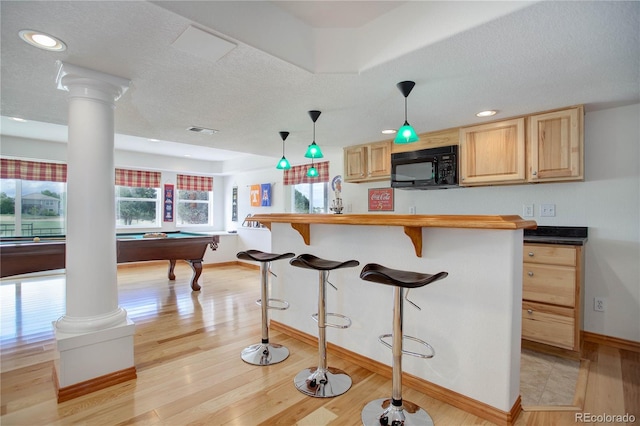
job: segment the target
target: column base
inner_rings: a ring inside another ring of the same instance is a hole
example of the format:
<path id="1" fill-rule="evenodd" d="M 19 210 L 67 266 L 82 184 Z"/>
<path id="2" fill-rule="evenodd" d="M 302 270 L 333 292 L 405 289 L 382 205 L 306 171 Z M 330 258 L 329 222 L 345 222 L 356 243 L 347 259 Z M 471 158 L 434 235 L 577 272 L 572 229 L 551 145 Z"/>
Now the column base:
<path id="1" fill-rule="evenodd" d="M 403 400 L 402 407 L 393 406 L 390 399 L 383 398 L 372 401 L 365 405 L 361 415 L 361 419 L 364 426 L 380 426 L 391 425 L 418 426 L 433 426 L 434 422 L 430 416 L 426 411 L 415 404 Z"/>
<path id="2" fill-rule="evenodd" d="M 57 388 L 66 388 L 72 385 L 134 367 L 134 342 L 135 324 L 127 318 L 123 324 L 107 329 L 80 334 L 74 333 L 65 333 L 58 330 L 54 325 L 57 347 L 60 357 L 55 364 L 55 371 L 58 382 Z"/>

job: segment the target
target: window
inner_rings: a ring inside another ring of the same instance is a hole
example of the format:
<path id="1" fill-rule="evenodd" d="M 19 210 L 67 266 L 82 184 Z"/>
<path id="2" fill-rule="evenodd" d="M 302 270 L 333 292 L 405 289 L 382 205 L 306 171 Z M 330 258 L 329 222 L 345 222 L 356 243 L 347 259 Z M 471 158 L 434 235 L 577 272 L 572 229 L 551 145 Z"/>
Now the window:
<path id="1" fill-rule="evenodd" d="M 291 211 L 297 213 L 328 213 L 328 182 L 319 182 L 317 183 L 306 183 L 293 185 L 292 190 L 292 198 Z"/>
<path id="2" fill-rule="evenodd" d="M 213 195 L 212 191 L 213 185 L 213 178 L 201 176 L 177 175 L 177 209 L 176 226 L 183 226 L 205 225 L 209 226 L 213 225 L 212 205 Z"/>
<path id="3" fill-rule="evenodd" d="M 66 164 L 44 163 L 2 158 L 1 162 L 0 195 L 0 236 L 23 236 L 62 235 L 66 234 Z"/>
<path id="4" fill-rule="evenodd" d="M 156 172 L 116 169 L 116 185 L 115 189 L 116 197 L 115 203 L 116 213 L 116 228 L 155 227 L 161 227 L 160 216 L 160 173 Z"/>
<path id="5" fill-rule="evenodd" d="M 311 164 L 296 166 L 284 172 L 284 184 L 292 186 L 291 197 L 291 211 L 298 213 L 328 213 L 328 193 L 329 171 L 329 162 L 321 162 L 314 165 L 318 172 L 318 177 L 307 177 L 307 171 Z"/>

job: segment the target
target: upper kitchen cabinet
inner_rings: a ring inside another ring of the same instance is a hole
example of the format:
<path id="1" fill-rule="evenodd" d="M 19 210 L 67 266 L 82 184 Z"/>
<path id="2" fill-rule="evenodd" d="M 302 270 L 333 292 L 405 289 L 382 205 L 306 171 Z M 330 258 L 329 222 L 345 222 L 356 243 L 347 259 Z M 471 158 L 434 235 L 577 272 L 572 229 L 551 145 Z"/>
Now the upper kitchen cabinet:
<path id="1" fill-rule="evenodd" d="M 583 106 L 563 110 L 545 113 L 528 117 L 528 163 L 527 178 L 529 182 L 574 181 L 584 179 L 583 162 Z"/>
<path id="2" fill-rule="evenodd" d="M 503 184 L 525 183 L 525 118 L 517 118 L 515 119 L 507 120 L 460 128 L 459 135 L 459 148 L 460 186 Z"/>
<path id="3" fill-rule="evenodd" d="M 459 127 L 431 132 L 418 134 L 419 139 L 417 142 L 406 144 L 392 144 L 391 153 L 397 153 L 406 152 L 434 148 L 445 146 L 458 145 L 459 143 Z"/>
<path id="4" fill-rule="evenodd" d="M 359 182 L 376 181 L 390 179 L 391 169 L 391 141 L 380 142 L 353 146 L 344 148 L 344 178 L 345 182 Z"/>

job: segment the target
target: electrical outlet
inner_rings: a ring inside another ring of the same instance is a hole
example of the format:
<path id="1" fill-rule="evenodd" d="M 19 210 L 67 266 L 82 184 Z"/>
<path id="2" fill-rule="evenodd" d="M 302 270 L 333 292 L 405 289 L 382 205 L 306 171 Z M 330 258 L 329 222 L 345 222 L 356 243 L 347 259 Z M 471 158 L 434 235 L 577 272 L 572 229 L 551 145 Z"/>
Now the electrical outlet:
<path id="1" fill-rule="evenodd" d="M 605 311 L 606 307 L 606 299 L 599 297 L 595 297 L 594 300 L 594 311 L 603 312 Z"/>
<path id="2" fill-rule="evenodd" d="M 540 216 L 543 217 L 555 217 L 556 213 L 555 212 L 555 204 L 541 204 L 540 207 Z"/>
<path id="3" fill-rule="evenodd" d="M 534 217 L 534 205 L 532 204 L 524 204 L 523 207 L 523 217 Z"/>
<path id="4" fill-rule="evenodd" d="M 414 206 L 410 206 L 409 211 L 410 214 L 416 214 L 416 207 Z"/>

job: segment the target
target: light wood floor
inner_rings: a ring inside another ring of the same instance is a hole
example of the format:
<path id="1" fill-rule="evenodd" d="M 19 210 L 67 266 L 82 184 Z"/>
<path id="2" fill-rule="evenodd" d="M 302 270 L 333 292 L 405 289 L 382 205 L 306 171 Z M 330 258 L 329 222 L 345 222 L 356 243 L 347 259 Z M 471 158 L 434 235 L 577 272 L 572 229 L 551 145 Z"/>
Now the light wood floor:
<path id="1" fill-rule="evenodd" d="M 51 322 L 64 314 L 64 276 L 17 281 L 3 280 L 0 286 L 2 307 L 1 374 L 1 424 L 5 426 L 65 424 L 104 425 L 150 424 L 175 425 L 197 424 L 208 425 L 228 424 L 239 425 L 360 425 L 360 411 L 365 403 L 373 399 L 390 396 L 391 381 L 329 353 L 329 365 L 343 369 L 352 377 L 354 385 L 345 395 L 328 399 L 306 397 L 293 387 L 293 378 L 301 369 L 317 364 L 317 348 L 276 332 L 271 333 L 271 341 L 289 347 L 291 355 L 284 363 L 266 367 L 257 367 L 244 363 L 239 356 L 241 349 L 260 340 L 260 308 L 254 303 L 259 296 L 259 272 L 255 270 L 234 266 L 206 268 L 201 278 L 202 292 L 191 292 L 188 283 L 191 273 L 187 264 L 179 264 L 176 270 L 177 280 L 173 283 L 166 279 L 164 266 L 152 263 L 137 267 L 119 268 L 119 302 L 136 324 L 135 357 L 138 378 L 58 405 L 51 374 L 56 354 Z M 586 354 L 591 360 L 584 411 L 595 415 L 632 413 L 640 423 L 640 354 L 595 344 L 586 346 Z M 402 397 L 427 409 L 437 425 L 487 425 L 491 423 L 406 387 Z M 554 425 L 575 424 L 574 412 L 539 411 L 522 413 L 517 420 L 516 425 Z"/>

